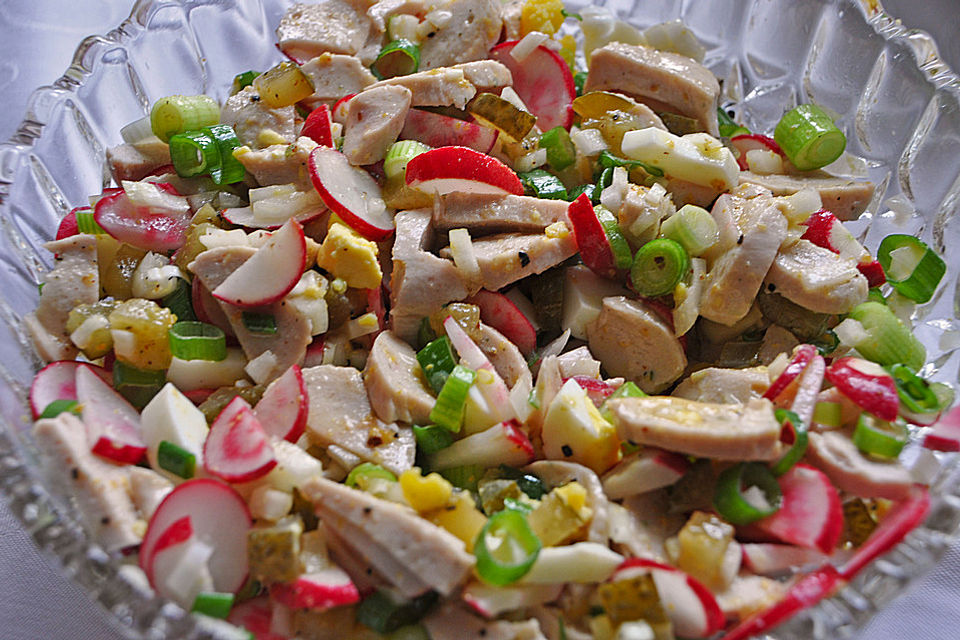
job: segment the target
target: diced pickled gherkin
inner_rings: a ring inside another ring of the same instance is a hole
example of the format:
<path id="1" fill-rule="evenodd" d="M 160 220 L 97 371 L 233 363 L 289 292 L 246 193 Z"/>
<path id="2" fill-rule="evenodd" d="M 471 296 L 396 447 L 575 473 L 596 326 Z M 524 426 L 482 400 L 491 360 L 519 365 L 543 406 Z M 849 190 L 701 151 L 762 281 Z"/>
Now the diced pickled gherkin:
<path id="1" fill-rule="evenodd" d="M 433 197 L 418 189 L 407 186 L 405 180 L 405 172 L 386 179 L 382 194 L 385 205 L 389 208 L 400 210 L 407 210 L 428 207 L 432 206 Z"/>
<path id="2" fill-rule="evenodd" d="M 540 502 L 527 517 L 528 524 L 544 546 L 556 546 L 572 541 L 580 537 L 592 519 L 592 510 L 583 503 L 585 499 L 585 491 L 579 483 L 572 482 L 560 487 L 556 488 L 542 498 Z"/>
<path id="3" fill-rule="evenodd" d="M 859 498 L 853 498 L 843 503 L 844 523 L 844 539 L 856 548 L 867 540 L 877 526 L 871 507 Z"/>
<path id="4" fill-rule="evenodd" d="M 293 497 L 292 514 L 299 515 L 303 523 L 305 532 L 309 532 L 317 529 L 319 522 L 313 503 L 301 493 L 298 488 L 294 488 L 292 493 Z"/>
<path id="5" fill-rule="evenodd" d="M 733 526 L 711 513 L 696 510 L 677 534 L 677 545 L 667 545 L 668 552 L 675 549 L 676 557 L 672 558 L 679 568 L 700 581 L 711 590 L 721 591 L 727 588 L 729 577 L 725 571 L 724 562 L 729 545 L 733 540 L 735 531 Z"/>
<path id="6" fill-rule="evenodd" d="M 679 136 L 704 131 L 698 120 L 674 113 L 666 112 L 658 112 L 657 114 L 668 130 L 675 135 Z"/>
<path id="7" fill-rule="evenodd" d="M 92 330 L 85 339 L 85 344 L 79 348 L 87 358 L 94 359 L 102 357 L 108 353 L 113 347 L 113 342 L 109 326 L 108 316 L 118 303 L 112 299 L 105 299 L 92 304 L 81 304 L 70 311 L 66 326 L 67 333 L 72 334 L 91 318 L 99 317 L 105 321 L 103 326 Z"/>
<path id="8" fill-rule="evenodd" d="M 249 386 L 242 386 L 222 387 L 216 390 L 199 405 L 199 409 L 203 412 L 208 423 L 212 423 L 220 413 L 235 397 L 239 396 L 248 402 L 251 406 L 255 406 L 262 396 L 265 389 L 263 385 L 253 385 Z"/>
<path id="9" fill-rule="evenodd" d="M 597 593 L 606 614 L 614 624 L 637 620 L 645 620 L 656 630 L 670 625 L 670 621 L 662 605 L 653 577 L 649 574 L 641 574 L 630 578 L 617 580 L 601 584 L 597 589 Z"/>
<path id="10" fill-rule="evenodd" d="M 298 516 L 289 516 L 269 527 L 254 527 L 248 531 L 247 550 L 250 575 L 263 583 L 294 580 L 304 571 L 300 555 L 301 551 L 301 536 L 303 532 L 303 523 Z"/>
<path id="11" fill-rule="evenodd" d="M 536 123 L 537 117 L 518 108 L 505 99 L 491 93 L 482 92 L 476 95 L 467 106 L 466 110 L 477 120 L 490 126 L 499 131 L 510 140 L 516 142 L 524 139 Z"/>
<path id="12" fill-rule="evenodd" d="M 712 508 L 713 495 L 716 482 L 716 475 L 709 460 L 699 460 L 675 483 L 668 488 L 669 506 L 668 510 L 670 514 L 687 513 L 699 508 L 706 509 Z"/>
<path id="13" fill-rule="evenodd" d="M 310 96 L 314 91 L 309 79 L 301 70 L 298 65 L 289 61 L 284 61 L 256 77 L 253 81 L 253 85 L 265 104 L 272 108 L 280 108 L 292 105 Z"/>
<path id="14" fill-rule="evenodd" d="M 614 110 L 605 113 L 599 118 L 584 120 L 582 124 L 582 129 L 594 128 L 600 131 L 611 152 L 617 156 L 622 156 L 622 141 L 625 134 L 630 131 L 649 127 L 649 118 L 644 116 L 619 110 Z"/>
<path id="15" fill-rule="evenodd" d="M 447 317 L 452 317 L 476 343 L 481 340 L 480 327 L 480 309 L 475 305 L 459 302 L 455 302 L 447 305 L 430 317 L 430 326 L 438 336 L 446 335 L 443 324 Z"/>
<path id="16" fill-rule="evenodd" d="M 112 260 L 106 269 L 101 271 L 101 285 L 106 296 L 112 297 L 118 300 L 126 300 L 132 297 L 131 286 L 134 273 L 146 251 L 124 243 L 115 252 Z"/>
<path id="17" fill-rule="evenodd" d="M 118 359 L 137 368 L 151 370 L 159 370 L 169 368 L 171 357 L 168 339 L 168 331 L 176 322 L 176 317 L 172 312 L 153 301 L 142 299 L 130 299 L 119 303 L 109 315 L 110 327 L 112 331 L 124 331 L 132 334 L 132 339 L 127 343 L 121 343 L 119 337 L 114 333 L 114 350 Z"/>
<path id="18" fill-rule="evenodd" d="M 335 286 L 328 287 L 324 298 L 327 304 L 328 316 L 328 326 L 330 331 L 339 327 L 350 319 L 352 314 L 352 305 L 346 291 L 337 291 Z"/>
<path id="19" fill-rule="evenodd" d="M 505 499 L 510 498 L 516 500 L 521 500 L 524 495 L 515 481 L 506 479 L 482 479 L 478 484 L 478 490 L 481 506 L 485 514 L 490 515 L 504 509 L 504 503 Z"/>
<path id="20" fill-rule="evenodd" d="M 559 333 L 562 329 L 562 318 L 564 275 L 564 268 L 560 267 L 548 270 L 535 277 L 534 284 L 531 289 L 531 296 L 539 324 L 545 333 L 550 334 Z"/>

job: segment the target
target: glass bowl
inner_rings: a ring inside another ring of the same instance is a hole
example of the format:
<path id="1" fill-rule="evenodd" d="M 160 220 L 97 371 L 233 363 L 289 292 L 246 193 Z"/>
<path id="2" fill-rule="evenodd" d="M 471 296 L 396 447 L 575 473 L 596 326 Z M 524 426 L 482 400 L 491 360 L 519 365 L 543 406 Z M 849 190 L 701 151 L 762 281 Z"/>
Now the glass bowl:
<path id="1" fill-rule="evenodd" d="M 175 93 L 206 93 L 223 100 L 236 73 L 270 66 L 281 59 L 272 32 L 289 1 L 281 0 L 139 0 L 127 21 L 106 35 L 87 37 L 78 47 L 72 65 L 53 86 L 40 88 L 31 97 L 27 114 L 14 137 L 0 146 L 0 268 L 5 276 L 0 307 L 0 487 L 11 508 L 38 545 L 110 612 L 120 633 L 131 638 L 178 639 L 239 637 L 230 625 L 196 619 L 174 605 L 153 597 L 119 561 L 92 544 L 82 529 L 70 498 L 44 477 L 29 433 L 30 419 L 26 401 L 29 384 L 40 363 L 21 326 L 21 318 L 36 305 L 38 276 L 51 265 L 51 256 L 41 248 L 65 213 L 111 183 L 104 149 L 120 142 L 119 128 L 145 114 L 153 99 Z M 599 2 L 640 28 L 681 17 L 707 48 L 706 64 L 723 82 L 723 99 L 752 130 L 770 131 L 783 112 L 800 102 L 814 102 L 831 111 L 847 135 L 849 156 L 834 168 L 842 174 L 871 178 L 879 188 L 866 213 L 850 227 L 871 248 L 890 232 L 916 234 L 945 256 L 949 246 L 960 245 L 960 153 L 960 80 L 942 63 L 931 40 L 922 33 L 906 30 L 873 0 L 611 0 Z M 846 638 L 911 581 L 930 569 L 957 535 L 960 516 L 957 456 L 943 456 L 933 485 L 931 515 L 900 546 L 867 568 L 848 587 L 785 623 L 764 638 Z M 960 366 L 960 329 L 957 319 L 960 260 L 950 259 L 945 283 L 932 301 L 913 310 L 917 333 L 931 354 L 924 375 L 956 385 Z M 586 2 L 573 0 L 567 5 L 574 10 Z"/>

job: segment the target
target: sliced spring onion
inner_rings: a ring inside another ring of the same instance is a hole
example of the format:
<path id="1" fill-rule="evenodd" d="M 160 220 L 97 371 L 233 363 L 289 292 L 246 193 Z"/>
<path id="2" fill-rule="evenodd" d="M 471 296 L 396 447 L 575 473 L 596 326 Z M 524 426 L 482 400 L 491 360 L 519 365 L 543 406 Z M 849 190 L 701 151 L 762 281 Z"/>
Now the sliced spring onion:
<path id="1" fill-rule="evenodd" d="M 941 257 L 918 238 L 904 234 L 892 234 L 882 239 L 877 254 L 877 258 L 890 285 L 903 296 L 919 303 L 924 303 L 930 300 L 946 271 L 946 266 Z"/>
<path id="2" fill-rule="evenodd" d="M 661 177 L 665 174 L 662 169 L 648 163 L 637 160 L 630 160 L 618 157 L 605 150 L 600 153 L 598 160 L 600 166 L 606 169 L 609 168 L 623 167 L 628 169 L 637 168 L 642 168 L 648 175 L 656 177 Z"/>
<path id="3" fill-rule="evenodd" d="M 214 125 L 203 130 L 215 140 L 219 151 L 220 164 L 210 167 L 209 172 L 215 184 L 231 184 L 243 180 L 246 174 L 245 169 L 240 161 L 234 157 L 233 151 L 241 146 L 239 139 L 231 126 L 225 125 Z"/>
<path id="4" fill-rule="evenodd" d="M 540 478 L 534 475 L 506 465 L 501 464 L 498 469 L 502 477 L 513 480 L 517 483 L 518 488 L 525 494 L 532 499 L 539 500 L 548 492 L 546 486 Z"/>
<path id="5" fill-rule="evenodd" d="M 235 75 L 231 90 L 231 94 L 236 94 L 248 86 L 252 85 L 255 78 L 259 76 L 261 73 L 251 70 Z"/>
<path id="6" fill-rule="evenodd" d="M 356 607 L 356 620 L 362 624 L 382 634 L 392 633 L 400 628 L 417 623 L 437 601 L 439 596 L 436 591 L 429 591 L 410 600 L 403 600 L 394 593 L 383 590 L 378 590 L 368 596 Z"/>
<path id="7" fill-rule="evenodd" d="M 748 134 L 751 132 L 735 122 L 724 109 L 718 107 L 717 111 L 719 127 L 719 133 L 721 137 L 731 138 L 737 135 Z"/>
<path id="8" fill-rule="evenodd" d="M 802 171 L 818 169 L 831 163 L 841 156 L 845 148 L 846 138 L 830 117 L 818 106 L 811 104 L 804 104 L 796 107 L 784 115 L 775 128 L 774 139 L 794 165 Z"/>
<path id="9" fill-rule="evenodd" d="M 215 139 L 208 133 L 204 131 L 190 131 L 173 135 L 169 138 L 169 144 L 172 163 L 177 174 L 182 177 L 192 177 L 209 172 L 220 165 L 220 154 L 219 147 Z"/>
<path id="10" fill-rule="evenodd" d="M 571 202 L 577 199 L 581 194 L 586 194 L 589 199 L 596 204 L 599 198 L 599 193 L 596 189 L 596 185 L 591 183 L 587 184 L 581 185 L 568 192 L 566 200 Z M 594 198 L 594 193 L 597 193 L 597 198 Z"/>
<path id="11" fill-rule="evenodd" d="M 64 412 L 68 411 L 78 415 L 80 414 L 79 404 L 76 400 L 64 399 L 58 399 L 49 403 L 43 410 L 39 417 L 41 419 L 47 419 L 54 418 Z"/>
<path id="12" fill-rule="evenodd" d="M 909 439 L 909 432 L 905 423 L 900 420 L 889 423 L 865 412 L 860 415 L 852 438 L 855 445 L 863 452 L 883 458 L 890 459 L 897 458 Z"/>
<path id="13" fill-rule="evenodd" d="M 192 608 L 192 612 L 199 613 L 209 616 L 222 619 L 226 619 L 229 614 L 234 602 L 235 597 L 233 593 L 211 592 L 202 592 L 197 595 Z"/>
<path id="14" fill-rule="evenodd" d="M 546 150 L 547 154 L 547 161 L 551 168 L 558 171 L 562 170 L 572 165 L 576 158 L 576 148 L 573 143 L 568 132 L 562 126 L 557 126 L 543 133 L 540 138 L 539 143 L 539 147 Z"/>
<path id="15" fill-rule="evenodd" d="M 782 492 L 774 474 L 767 466 L 759 462 L 742 462 L 725 470 L 719 475 L 714 498 L 714 505 L 720 515 L 727 521 L 735 525 L 746 525 L 773 514 L 780 508 L 782 501 Z M 761 501 L 751 489 L 755 487 L 763 494 Z"/>
<path id="16" fill-rule="evenodd" d="M 824 333 L 810 341 L 817 349 L 820 356 L 828 356 L 836 351 L 840 346 L 840 340 L 835 331 L 828 329 Z"/>
<path id="17" fill-rule="evenodd" d="M 648 395 L 640 389 L 633 381 L 626 381 L 611 394 L 604 402 L 604 404 L 601 408 L 601 416 L 608 421 L 612 421 L 612 414 L 605 404 L 611 400 L 620 398 L 639 397 L 645 397 Z"/>
<path id="18" fill-rule="evenodd" d="M 593 204 L 599 204 L 601 195 L 604 189 L 610 186 L 613 181 L 614 168 L 606 168 L 601 171 L 599 175 L 593 191 L 589 196 Z"/>
<path id="19" fill-rule="evenodd" d="M 427 381 L 436 393 L 440 393 L 448 377 L 456 365 L 456 361 L 450 341 L 446 335 L 430 342 L 417 353 L 417 359 Z"/>
<path id="20" fill-rule="evenodd" d="M 878 302 L 882 304 L 886 304 L 887 300 L 882 291 L 879 287 L 873 287 L 868 290 L 868 300 Z"/>
<path id="21" fill-rule="evenodd" d="M 897 386 L 898 393 L 903 409 L 911 413 L 920 414 L 936 413 L 944 409 L 941 401 L 927 381 L 919 377 L 908 365 L 896 364 L 886 368 L 893 378 Z"/>
<path id="22" fill-rule="evenodd" d="M 174 324 L 168 331 L 168 338 L 172 355 L 182 360 L 223 361 L 227 356 L 225 334 L 221 329 L 213 325 L 197 321 L 181 321 Z"/>
<path id="23" fill-rule="evenodd" d="M 178 278 L 174 290 L 161 300 L 162 306 L 169 309 L 176 316 L 179 321 L 191 321 L 196 320 L 196 315 L 192 307 L 191 284 L 182 278 Z"/>
<path id="24" fill-rule="evenodd" d="M 674 240 L 662 238 L 645 243 L 635 254 L 630 273 L 632 285 L 637 292 L 644 296 L 653 297 L 671 293 L 690 269 L 690 258 L 682 246 Z"/>
<path id="25" fill-rule="evenodd" d="M 78 232 L 87 234 L 100 235 L 106 234 L 106 232 L 96 221 L 94 217 L 94 211 L 89 208 L 79 208 L 75 210 L 75 216 Z"/>
<path id="26" fill-rule="evenodd" d="M 358 465 L 351 470 L 344 482 L 347 486 L 354 487 L 365 488 L 370 480 L 376 478 L 396 482 L 397 478 L 393 473 L 379 465 L 369 462 L 365 462 Z"/>
<path id="27" fill-rule="evenodd" d="M 775 416 L 781 427 L 782 431 L 781 440 L 784 441 L 784 432 L 791 434 L 785 441 L 790 443 L 790 447 L 778 461 L 772 465 L 771 470 L 775 476 L 781 476 L 792 468 L 795 464 L 801 460 L 806 451 L 808 444 L 808 436 L 806 426 L 798 415 L 793 411 L 782 409 L 775 409 Z M 790 441 L 792 436 L 792 444 Z"/>
<path id="28" fill-rule="evenodd" d="M 253 84 L 264 104 L 272 108 L 280 108 L 292 105 L 312 95 L 314 91 L 310 81 L 297 64 L 290 61 L 283 61 L 255 78 Z"/>
<path id="29" fill-rule="evenodd" d="M 430 454 L 435 453 L 450 446 L 454 441 L 454 437 L 451 431 L 443 427 L 436 425 L 421 426 L 415 425 L 412 428 L 416 440 L 418 453 Z"/>
<path id="30" fill-rule="evenodd" d="M 518 175 L 528 195 L 546 199 L 567 199 L 567 193 L 563 184 L 557 177 L 542 169 L 535 169 L 530 171 L 519 173 Z"/>
<path id="31" fill-rule="evenodd" d="M 476 464 L 453 467 L 436 471 L 453 485 L 458 488 L 476 493 L 478 490 L 478 485 L 479 481 L 483 476 L 486 470 L 483 466 Z"/>
<path id="32" fill-rule="evenodd" d="M 382 80 L 398 76 L 408 75 L 417 71 L 419 67 L 420 57 L 420 48 L 410 40 L 400 38 L 392 41 L 383 47 L 370 68 L 372 73 L 378 80 Z"/>
<path id="33" fill-rule="evenodd" d="M 275 318 L 272 314 L 268 314 L 246 311 L 242 311 L 242 321 L 245 328 L 251 332 L 272 335 L 277 334 L 277 327 Z"/>
<path id="34" fill-rule="evenodd" d="M 811 422 L 828 427 L 836 428 L 841 426 L 842 422 L 842 407 L 840 403 L 836 402 L 817 402 L 815 406 Z"/>
<path id="35" fill-rule="evenodd" d="M 172 135 L 198 130 L 206 126 L 210 126 L 218 123 L 220 116 L 219 104 L 212 97 L 204 95 L 191 96 L 175 95 L 162 98 L 156 101 L 151 110 L 151 127 L 154 134 L 164 142 L 169 142 Z"/>
<path id="36" fill-rule="evenodd" d="M 893 312 L 888 306 L 872 301 L 868 301 L 858 305 L 850 312 L 849 317 L 859 322 L 867 334 L 866 338 L 853 345 L 862 356 L 883 366 L 890 366 L 896 364 L 904 364 L 916 371 L 922 368 L 926 360 L 926 350 L 922 343 L 915 337 L 913 333 Z"/>
<path id="37" fill-rule="evenodd" d="M 633 259 L 629 245 L 620 229 L 618 221 L 615 215 L 609 210 L 601 205 L 596 205 L 594 210 L 600 223 L 603 228 L 609 242 L 611 250 L 614 260 L 614 264 L 617 269 L 627 270 L 631 267 Z"/>
<path id="38" fill-rule="evenodd" d="M 585 82 L 588 74 L 584 71 L 580 71 L 575 73 L 573 77 L 576 90 L 576 94 L 579 98 L 579 96 L 583 95 L 584 87 Z"/>
<path id="39" fill-rule="evenodd" d="M 166 382 L 166 371 L 141 369 L 128 364 L 118 359 L 114 362 L 113 371 L 114 388 L 138 409 L 142 409 L 156 394 Z"/>
<path id="40" fill-rule="evenodd" d="M 536 560 L 542 547 L 540 540 L 532 531 L 524 514 L 519 511 L 507 509 L 499 512 L 490 517 L 479 533 L 474 545 L 474 554 L 476 558 L 476 571 L 483 581 L 493 585 L 501 586 L 513 583 L 529 572 Z"/>
<path id="41" fill-rule="evenodd" d="M 164 440 L 160 442 L 157 453 L 157 463 L 163 469 L 181 478 L 188 479 L 194 477 L 196 468 L 196 455 L 169 441 Z"/>
<path id="42" fill-rule="evenodd" d="M 675 241 L 682 245 L 690 256 L 697 257 L 715 244 L 719 238 L 719 228 L 713 216 L 704 208 L 690 204 L 686 204 L 675 213 L 662 222 L 660 230 L 661 236 Z"/>
<path id="43" fill-rule="evenodd" d="M 392 144 L 388 150 L 384 158 L 384 171 L 387 178 L 394 178 L 401 175 L 405 175 L 406 166 L 411 159 L 431 149 L 424 143 L 414 140 L 401 140 Z"/>
<path id="44" fill-rule="evenodd" d="M 430 413 L 429 417 L 432 422 L 453 432 L 459 432 L 463 418 L 467 394 L 476 377 L 476 372 L 459 364 L 453 368 L 438 395 L 436 404 Z"/>

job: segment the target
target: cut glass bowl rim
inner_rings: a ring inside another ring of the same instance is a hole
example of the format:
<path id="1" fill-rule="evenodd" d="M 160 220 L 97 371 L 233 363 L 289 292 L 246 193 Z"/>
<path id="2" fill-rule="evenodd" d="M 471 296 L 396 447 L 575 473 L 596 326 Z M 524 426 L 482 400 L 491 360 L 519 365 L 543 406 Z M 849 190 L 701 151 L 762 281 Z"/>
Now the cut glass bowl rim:
<path id="1" fill-rule="evenodd" d="M 235 628 L 219 621 L 192 616 L 171 603 L 154 596 L 133 576 L 120 571 L 113 559 L 87 538 L 73 506 L 45 484 L 42 475 L 25 463 L 28 446 L 4 416 L 0 437 L 0 493 L 43 554 L 108 610 L 108 618 L 122 637 L 157 640 L 166 638 L 223 640 L 238 637 Z M 865 623 L 879 608 L 902 592 L 903 585 L 928 572 L 960 531 L 960 487 L 953 481 L 960 471 L 960 457 L 946 456 L 945 463 L 931 491 L 935 501 L 926 523 L 910 534 L 898 547 L 863 570 L 849 585 L 760 639 L 848 637 Z M 107 34 L 88 36 L 81 41 L 66 72 L 51 85 L 40 87 L 31 94 L 25 116 L 11 139 L 0 144 L 0 212 L 5 214 L 13 183 L 4 179 L 4 164 L 29 153 L 44 134 L 44 114 L 52 93 L 78 92 L 95 72 L 90 57 L 98 45 L 123 44 L 131 33 L 144 29 L 144 18 L 158 7 L 177 6 L 186 10 L 199 3 L 189 0 L 137 0 L 128 18 Z M 909 28 L 885 12 L 878 0 L 825 0 L 829 5 L 845 1 L 858 7 L 868 25 L 888 43 L 903 43 L 912 52 L 914 63 L 934 89 L 949 92 L 960 102 L 960 77 L 940 58 L 934 40 L 924 31 Z M 25 405 L 26 390 L 0 366 L 1 395 Z M 867 589 L 880 595 L 872 599 L 863 593 Z"/>

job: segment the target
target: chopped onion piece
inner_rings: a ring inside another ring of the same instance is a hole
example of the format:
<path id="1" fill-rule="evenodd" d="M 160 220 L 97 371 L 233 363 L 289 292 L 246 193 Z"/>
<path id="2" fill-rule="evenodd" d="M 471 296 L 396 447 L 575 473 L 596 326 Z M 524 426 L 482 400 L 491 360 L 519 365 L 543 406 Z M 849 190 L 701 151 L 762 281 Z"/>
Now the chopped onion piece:
<path id="1" fill-rule="evenodd" d="M 580 155 L 589 156 L 597 155 L 609 148 L 601 133 L 598 129 L 582 129 L 571 135 L 571 139 Z"/>
<path id="2" fill-rule="evenodd" d="M 779 174 L 783 172 L 783 165 L 781 156 L 777 153 L 773 151 L 764 149 L 752 149 L 746 152 L 746 160 L 750 170 L 755 173 L 764 175 L 775 174 Z"/>
<path id="3" fill-rule="evenodd" d="M 104 329 L 109 329 L 110 325 L 108 318 L 104 315 L 96 314 L 85 319 L 69 336 L 74 345 L 81 349 L 86 349 L 89 345 L 91 338 L 96 331 Z"/>
<path id="4" fill-rule="evenodd" d="M 457 268 L 471 281 L 479 281 L 481 276 L 479 265 L 474 250 L 471 238 L 467 229 L 450 229 L 449 236 L 450 248 L 453 260 Z"/>
<path id="5" fill-rule="evenodd" d="M 521 63 L 535 50 L 542 44 L 549 39 L 548 35 L 538 31 L 532 31 L 526 35 L 511 49 L 510 54 L 517 62 Z"/>
<path id="6" fill-rule="evenodd" d="M 277 359 L 274 353 L 270 350 L 266 350 L 261 354 L 247 363 L 244 369 L 252 379 L 259 384 L 263 384 L 267 382 L 271 371 L 276 367 Z"/>
<path id="7" fill-rule="evenodd" d="M 837 325 L 833 330 L 836 334 L 842 346 L 851 347 L 856 348 L 857 345 L 869 339 L 869 334 L 860 322 L 851 318 L 847 318 Z"/>
<path id="8" fill-rule="evenodd" d="M 524 173 L 547 164 L 547 150 L 541 148 L 522 156 L 516 160 L 514 168 L 518 173 Z"/>
<path id="9" fill-rule="evenodd" d="M 600 197 L 600 203 L 612 212 L 616 212 L 620 210 L 624 198 L 628 187 L 628 177 L 626 168 L 622 167 L 616 167 L 613 172 L 611 184 L 602 191 Z"/>

